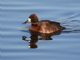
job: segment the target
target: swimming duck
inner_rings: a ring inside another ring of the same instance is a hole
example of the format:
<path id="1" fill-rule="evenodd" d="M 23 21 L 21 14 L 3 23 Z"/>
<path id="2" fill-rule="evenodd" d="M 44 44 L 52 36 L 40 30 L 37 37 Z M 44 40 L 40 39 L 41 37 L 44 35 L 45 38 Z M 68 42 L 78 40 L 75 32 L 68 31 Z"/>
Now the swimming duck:
<path id="1" fill-rule="evenodd" d="M 62 27 L 59 22 L 56 22 L 48 20 L 40 20 L 40 22 L 36 14 L 31 14 L 28 18 L 24 23 L 24 24 L 29 23 L 31 23 L 31 27 L 29 29 L 30 31 L 34 31 L 39 33 L 48 34 L 54 33 L 62 30 L 66 28 L 64 27 Z"/>

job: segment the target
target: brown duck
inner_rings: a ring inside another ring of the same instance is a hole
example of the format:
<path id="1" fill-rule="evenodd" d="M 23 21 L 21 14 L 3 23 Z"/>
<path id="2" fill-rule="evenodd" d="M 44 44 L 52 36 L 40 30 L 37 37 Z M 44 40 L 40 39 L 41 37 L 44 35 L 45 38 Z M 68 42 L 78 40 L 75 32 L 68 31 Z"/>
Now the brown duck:
<path id="1" fill-rule="evenodd" d="M 39 33 L 46 34 L 56 33 L 57 32 L 65 29 L 65 27 L 62 27 L 59 22 L 56 22 L 48 20 L 40 20 L 40 22 L 36 14 L 31 14 L 28 19 L 24 22 L 24 24 L 29 23 L 31 23 L 31 27 L 29 27 L 30 32 L 31 31 L 34 31 Z"/>

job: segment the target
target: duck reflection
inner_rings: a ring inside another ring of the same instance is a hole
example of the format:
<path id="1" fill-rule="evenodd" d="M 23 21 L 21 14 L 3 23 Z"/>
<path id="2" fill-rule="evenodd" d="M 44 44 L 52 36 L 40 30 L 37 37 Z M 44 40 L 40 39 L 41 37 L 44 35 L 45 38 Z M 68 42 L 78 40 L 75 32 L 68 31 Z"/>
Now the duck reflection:
<path id="1" fill-rule="evenodd" d="M 22 36 L 22 40 L 27 41 L 29 43 L 28 47 L 31 48 L 37 48 L 38 47 L 37 44 L 38 40 L 52 40 L 52 38 L 50 38 L 54 35 L 58 35 L 63 31 L 57 31 L 59 32 L 49 34 L 39 33 L 34 31 L 30 31 L 31 36 L 30 37 L 24 36 Z"/>
<path id="2" fill-rule="evenodd" d="M 34 32 L 35 31 L 30 31 L 31 36 L 29 38 L 25 36 L 22 36 L 22 40 L 27 41 L 29 42 L 29 46 L 27 47 L 32 48 L 37 48 L 36 42 L 37 44 L 38 40 L 38 33 Z"/>

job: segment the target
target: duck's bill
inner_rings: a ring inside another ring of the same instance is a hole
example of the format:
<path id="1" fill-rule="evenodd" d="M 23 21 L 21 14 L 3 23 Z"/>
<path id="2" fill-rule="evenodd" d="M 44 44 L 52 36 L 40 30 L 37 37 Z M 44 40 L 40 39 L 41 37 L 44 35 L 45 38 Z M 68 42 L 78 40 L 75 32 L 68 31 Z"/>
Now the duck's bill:
<path id="1" fill-rule="evenodd" d="M 29 21 L 25 21 L 25 22 L 22 23 L 24 24 L 29 23 L 27 22 Z"/>

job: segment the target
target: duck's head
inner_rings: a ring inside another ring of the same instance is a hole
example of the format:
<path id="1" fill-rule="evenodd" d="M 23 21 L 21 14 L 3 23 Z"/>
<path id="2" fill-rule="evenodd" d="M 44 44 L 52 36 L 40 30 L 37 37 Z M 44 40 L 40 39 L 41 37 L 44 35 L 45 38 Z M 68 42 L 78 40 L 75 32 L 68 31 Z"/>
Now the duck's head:
<path id="1" fill-rule="evenodd" d="M 38 18 L 36 14 L 31 14 L 28 18 L 24 23 L 24 24 L 29 23 L 34 23 L 38 22 Z"/>

